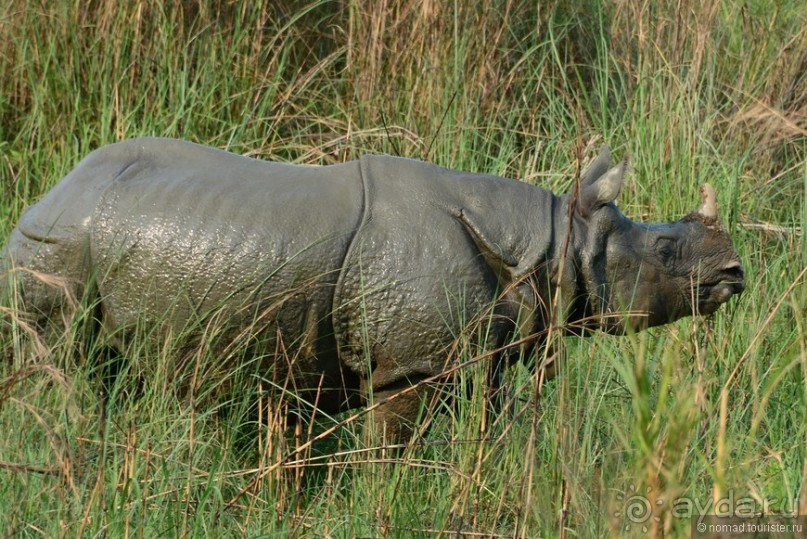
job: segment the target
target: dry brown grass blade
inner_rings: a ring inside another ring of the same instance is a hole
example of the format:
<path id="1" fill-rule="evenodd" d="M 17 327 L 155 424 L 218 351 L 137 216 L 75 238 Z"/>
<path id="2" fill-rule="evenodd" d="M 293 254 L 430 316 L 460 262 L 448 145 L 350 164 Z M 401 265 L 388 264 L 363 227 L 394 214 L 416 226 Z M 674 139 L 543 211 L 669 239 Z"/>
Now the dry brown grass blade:
<path id="1" fill-rule="evenodd" d="M 49 364 L 44 363 L 40 364 L 27 365 L 17 370 L 9 377 L 0 383 L 0 404 L 2 404 L 12 388 L 17 384 L 34 374 L 39 373 L 43 373 L 47 375 L 55 382 L 64 389 L 68 391 L 72 389 L 63 371 Z"/>
<path id="2" fill-rule="evenodd" d="M 724 490 L 727 450 L 726 438 L 728 415 L 728 400 L 730 388 L 741 369 L 750 357 L 758 342 L 767 332 L 768 328 L 786 300 L 797 286 L 803 284 L 804 278 L 807 274 L 807 268 L 804 268 L 782 294 L 776 300 L 763 323 L 759 326 L 744 353 L 736 363 L 734 368 L 720 390 L 719 421 L 717 444 L 717 454 L 715 458 L 715 470 L 716 480 L 713 487 L 713 498 L 716 505 L 725 494 Z"/>
<path id="3" fill-rule="evenodd" d="M 739 226 L 748 229 L 761 230 L 761 231 L 779 234 L 801 236 L 802 234 L 802 229 L 798 226 L 785 226 L 762 222 L 740 222 Z"/>
<path id="4" fill-rule="evenodd" d="M 34 465 L 23 464 L 0 461 L 0 469 L 5 469 L 21 473 L 33 473 L 43 475 L 59 475 L 63 472 L 60 468 L 36 466 Z"/>
<path id="5" fill-rule="evenodd" d="M 18 272 L 27 273 L 45 285 L 52 288 L 58 289 L 66 305 L 61 310 L 62 320 L 66 334 L 70 334 L 69 329 L 72 323 L 73 318 L 78 310 L 79 306 L 79 302 L 76 296 L 74 287 L 71 284 L 70 279 L 56 275 L 42 272 L 27 267 L 17 266 L 10 270 L 11 273 Z"/>
<path id="6" fill-rule="evenodd" d="M 393 395 L 379 400 L 353 414 L 300 445 L 277 461 L 261 471 L 237 494 L 226 504 L 225 509 L 229 508 L 235 505 L 239 499 L 253 489 L 255 485 L 265 477 L 275 471 L 290 459 L 308 450 L 317 442 L 332 435 L 340 429 L 355 422 L 379 407 L 418 390 L 425 385 L 444 381 L 458 372 L 482 361 L 501 354 L 506 351 L 518 347 L 542 337 L 543 331 L 514 341 L 503 347 L 490 350 L 477 355 L 461 363 L 452 366 L 439 374 L 425 378 Z"/>
<path id="7" fill-rule="evenodd" d="M 762 134 L 764 140 L 774 144 L 784 142 L 800 136 L 807 136 L 807 103 L 799 109 L 789 111 L 780 109 L 758 100 L 754 100 L 751 104 L 745 106 L 735 115 L 730 119 L 730 129 L 734 130 L 740 127 L 747 130 L 753 130 Z"/>
<path id="8" fill-rule="evenodd" d="M 0 315 L 8 316 L 11 320 L 11 324 L 20 330 L 25 335 L 33 349 L 33 355 L 38 358 L 42 358 L 46 356 L 48 349 L 41 337 L 34 323 L 26 318 L 26 314 L 19 310 L 9 307 L 4 307 L 0 306 Z"/>
<path id="9" fill-rule="evenodd" d="M 29 404 L 16 398 L 10 398 L 9 401 L 24 409 L 33 416 L 36 421 L 45 432 L 51 446 L 53 453 L 59 464 L 58 471 L 64 481 L 78 500 L 80 496 L 74 480 L 73 458 L 67 442 L 55 431 L 35 408 Z"/>

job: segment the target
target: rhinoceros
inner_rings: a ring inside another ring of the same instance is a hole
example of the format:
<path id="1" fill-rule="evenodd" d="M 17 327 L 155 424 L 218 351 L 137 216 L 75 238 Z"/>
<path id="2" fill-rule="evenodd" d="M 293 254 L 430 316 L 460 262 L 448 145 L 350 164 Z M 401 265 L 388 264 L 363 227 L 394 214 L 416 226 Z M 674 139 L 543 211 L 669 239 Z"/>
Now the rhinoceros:
<path id="1" fill-rule="evenodd" d="M 237 333 L 256 331 L 273 337 L 262 342 L 265 369 L 291 377 L 293 391 L 325 411 L 339 411 L 377 402 L 373 426 L 395 438 L 409 436 L 421 402 L 432 386 L 417 383 L 450 369 L 451 351 L 467 326 L 483 318 L 485 347 L 495 350 L 520 336 L 524 342 L 538 343 L 551 321 L 568 334 L 622 333 L 668 323 L 688 315 L 709 314 L 744 289 L 744 272 L 729 235 L 718 217 L 714 189 L 704 184 L 700 209 L 673 223 L 641 224 L 627 219 L 614 205 L 627 170 L 626 160 L 613 166 L 607 145 L 582 175 L 575 193 L 557 196 L 543 188 L 490 175 L 455 171 L 410 159 L 375 154 L 327 167 L 266 162 L 179 140 L 140 137 L 96 149 L 22 216 L 2 254 L 20 286 L 23 307 L 44 328 L 66 308 L 67 296 L 97 297 L 99 326 L 122 348 L 136 327 L 154 327 L 157 333 L 181 333 L 192 319 L 203 323 L 213 317 Z M 42 274 L 60 277 L 68 287 L 53 287 Z M 559 299 L 564 320 L 557 322 L 553 309 Z M 496 365 L 507 360 L 503 354 L 490 360 Z M 398 399 L 389 396 L 415 386 Z"/>

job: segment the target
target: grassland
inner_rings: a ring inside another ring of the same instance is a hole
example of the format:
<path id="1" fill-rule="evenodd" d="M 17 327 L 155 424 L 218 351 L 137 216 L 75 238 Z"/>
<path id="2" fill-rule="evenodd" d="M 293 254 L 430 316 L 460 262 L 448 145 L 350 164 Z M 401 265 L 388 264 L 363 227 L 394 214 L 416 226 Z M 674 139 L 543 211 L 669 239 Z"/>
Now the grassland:
<path id="1" fill-rule="evenodd" d="M 251 423 L 239 411 L 261 398 L 252 391 L 228 405 L 202 407 L 177 392 L 173 383 L 195 375 L 172 367 L 172 349 L 135 351 L 130 366 L 107 384 L 97 348 L 79 345 L 85 316 L 80 311 L 55 347 L 42 348 L 8 307 L 0 314 L 0 537 L 430 537 L 689 536 L 692 513 L 713 512 L 720 502 L 806 514 L 807 304 L 804 226 L 807 221 L 807 22 L 801 1 L 608 2 L 503 0 L 472 5 L 441 0 L 407 1 L 227 2 L 26 2 L 11 0 L 0 5 L 0 234 L 5 239 L 24 208 L 53 186 L 82 156 L 100 145 L 141 134 L 179 137 L 265 159 L 328 165 L 376 151 L 424 159 L 447 167 L 511 176 L 564 193 L 573 184 L 580 162 L 602 141 L 632 159 L 634 174 L 619 203 L 625 213 L 636 220 L 674 220 L 695 207 L 699 185 L 707 180 L 717 188 L 722 214 L 747 270 L 747 292 L 708 321 L 694 318 L 632 336 L 566 340 L 567 359 L 557 379 L 541 387 L 526 366 L 508 373 L 507 385 L 517 401 L 502 417 L 488 418 L 482 392 L 459 390 L 459 403 L 439 416 L 423 442 L 401 454 L 365 450 L 358 421 L 349 421 L 330 438 L 308 447 L 305 440 L 332 426 L 326 419 L 308 430 L 282 429 L 282 415 L 269 414 Z M 476 377 L 471 369 L 460 374 L 462 386 Z M 631 513 L 647 501 L 653 514 Z M 200 347 L 200 363 L 214 363 Z"/>

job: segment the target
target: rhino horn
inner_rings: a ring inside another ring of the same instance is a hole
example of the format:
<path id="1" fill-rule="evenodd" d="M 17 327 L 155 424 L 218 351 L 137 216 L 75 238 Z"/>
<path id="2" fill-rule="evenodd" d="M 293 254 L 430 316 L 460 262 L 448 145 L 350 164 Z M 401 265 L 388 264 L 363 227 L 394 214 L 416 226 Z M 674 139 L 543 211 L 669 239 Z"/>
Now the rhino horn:
<path id="1" fill-rule="evenodd" d="M 718 208 L 715 189 L 710 184 L 704 183 L 700 189 L 700 192 L 702 200 L 702 204 L 698 210 L 698 214 L 708 219 L 718 219 Z"/>

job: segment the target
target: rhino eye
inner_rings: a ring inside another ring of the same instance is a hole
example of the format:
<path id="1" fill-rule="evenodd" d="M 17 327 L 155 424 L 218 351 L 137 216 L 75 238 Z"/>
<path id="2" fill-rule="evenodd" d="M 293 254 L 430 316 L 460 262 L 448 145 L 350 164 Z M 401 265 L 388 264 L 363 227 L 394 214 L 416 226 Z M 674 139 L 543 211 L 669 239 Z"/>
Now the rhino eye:
<path id="1" fill-rule="evenodd" d="M 670 239 L 666 238 L 661 238 L 657 243 L 656 247 L 656 251 L 659 257 L 663 262 L 667 262 L 674 257 L 676 250 L 674 241 Z"/>

